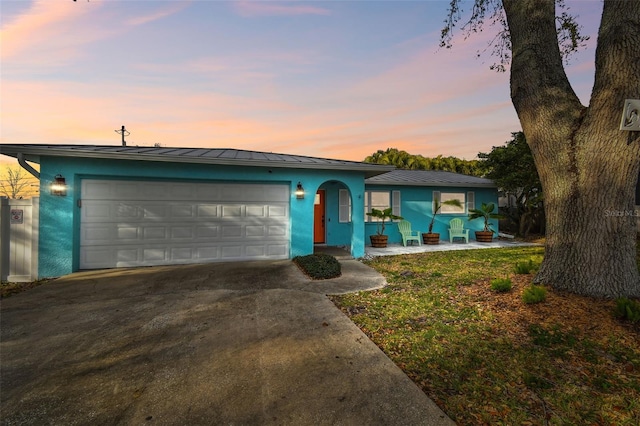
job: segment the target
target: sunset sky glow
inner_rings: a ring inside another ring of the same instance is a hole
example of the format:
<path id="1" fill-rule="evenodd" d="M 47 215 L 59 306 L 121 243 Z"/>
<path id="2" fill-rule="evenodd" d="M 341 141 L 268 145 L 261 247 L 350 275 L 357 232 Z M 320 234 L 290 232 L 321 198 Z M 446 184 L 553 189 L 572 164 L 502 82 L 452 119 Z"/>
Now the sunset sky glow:
<path id="1" fill-rule="evenodd" d="M 119 145 L 121 137 L 113 131 L 124 125 L 131 133 L 127 140 L 129 145 L 151 146 L 231 148 L 295 154 L 360 161 L 377 150 L 393 147 L 429 157 L 451 155 L 470 160 L 509 139 L 521 128 L 509 97 L 509 75 L 489 70 L 494 60 L 487 53 L 476 59 L 477 52 L 484 50 L 495 33 L 490 28 L 466 40 L 459 32 L 452 49 L 437 48 L 449 1 L 264 1 L 46 0 L 24 1 L 0 0 L 1 31 L 0 48 L 0 143 L 87 144 Z M 593 82 L 595 45 L 602 4 L 599 0 L 566 1 L 590 39 L 586 49 L 574 57 L 566 70 L 577 94 L 586 106 Z"/>

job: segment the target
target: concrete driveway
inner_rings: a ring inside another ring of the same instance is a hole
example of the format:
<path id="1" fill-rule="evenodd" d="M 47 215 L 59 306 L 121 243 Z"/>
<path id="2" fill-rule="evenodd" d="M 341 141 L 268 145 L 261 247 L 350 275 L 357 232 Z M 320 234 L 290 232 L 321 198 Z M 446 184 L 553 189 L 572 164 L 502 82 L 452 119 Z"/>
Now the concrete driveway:
<path id="1" fill-rule="evenodd" d="M 315 282 L 305 277 L 291 261 L 216 264 L 112 270 L 76 273 L 9 298 L 1 302 L 1 357 L 0 402 L 2 424 L 72 425 L 76 424 L 241 425 L 267 424 L 288 425 L 449 425 L 454 423 L 344 315 L 329 301 L 325 294 L 371 289 L 384 285 L 384 278 L 356 260 L 342 261 L 344 275 L 338 279 Z"/>

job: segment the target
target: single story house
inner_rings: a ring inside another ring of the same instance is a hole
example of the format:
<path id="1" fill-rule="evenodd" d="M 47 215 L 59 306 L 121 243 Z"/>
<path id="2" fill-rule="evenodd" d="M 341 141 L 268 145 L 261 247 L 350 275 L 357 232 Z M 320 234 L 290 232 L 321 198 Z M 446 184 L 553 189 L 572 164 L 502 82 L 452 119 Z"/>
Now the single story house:
<path id="1" fill-rule="evenodd" d="M 313 253 L 316 244 L 348 247 L 355 259 L 364 256 L 369 235 L 376 233 L 376 223 L 365 213 L 375 208 L 393 207 L 394 213 L 413 223 L 413 229 L 426 232 L 431 217 L 433 200 L 460 199 L 464 208 L 445 207 L 437 217 L 434 231 L 448 239 L 447 224 L 454 217 L 463 217 L 470 230 L 482 229 L 482 220 L 466 222 L 467 210 L 487 201 L 497 203 L 497 187 L 489 180 L 446 172 L 396 170 L 393 166 L 292 155 L 230 149 L 180 148 L 123 146 L 2 144 L 0 153 L 17 158 L 20 164 L 40 178 L 37 274 L 39 278 L 61 276 L 77 270 L 243 260 L 286 259 Z M 395 223 L 390 223 L 385 230 L 391 244 L 402 240 Z M 38 173 L 26 161 L 40 164 Z"/>

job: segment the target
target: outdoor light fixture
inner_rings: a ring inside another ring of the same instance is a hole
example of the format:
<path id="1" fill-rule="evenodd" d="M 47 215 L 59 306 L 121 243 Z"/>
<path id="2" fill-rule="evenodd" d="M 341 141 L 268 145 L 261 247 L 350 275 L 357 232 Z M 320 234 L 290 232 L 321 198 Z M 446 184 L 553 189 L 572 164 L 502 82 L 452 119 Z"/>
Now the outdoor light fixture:
<path id="1" fill-rule="evenodd" d="M 50 191 L 51 195 L 60 196 L 66 196 L 67 192 L 67 187 L 65 179 L 61 174 L 57 174 L 54 178 L 50 185 Z"/>
<path id="2" fill-rule="evenodd" d="M 304 199 L 304 195 L 305 195 L 304 189 L 301 183 L 302 182 L 298 182 L 295 193 L 297 199 Z"/>

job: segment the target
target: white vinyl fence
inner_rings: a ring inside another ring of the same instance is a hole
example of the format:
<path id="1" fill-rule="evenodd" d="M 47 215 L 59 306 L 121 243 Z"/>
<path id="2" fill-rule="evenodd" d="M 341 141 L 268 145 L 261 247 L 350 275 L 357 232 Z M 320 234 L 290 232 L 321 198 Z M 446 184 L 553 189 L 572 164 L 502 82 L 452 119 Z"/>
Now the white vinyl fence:
<path id="1" fill-rule="evenodd" d="M 37 279 L 38 261 L 38 233 L 39 211 L 39 198 L 23 199 L 9 199 L 1 196 L 0 219 L 0 281 L 17 282 L 29 282 Z"/>

